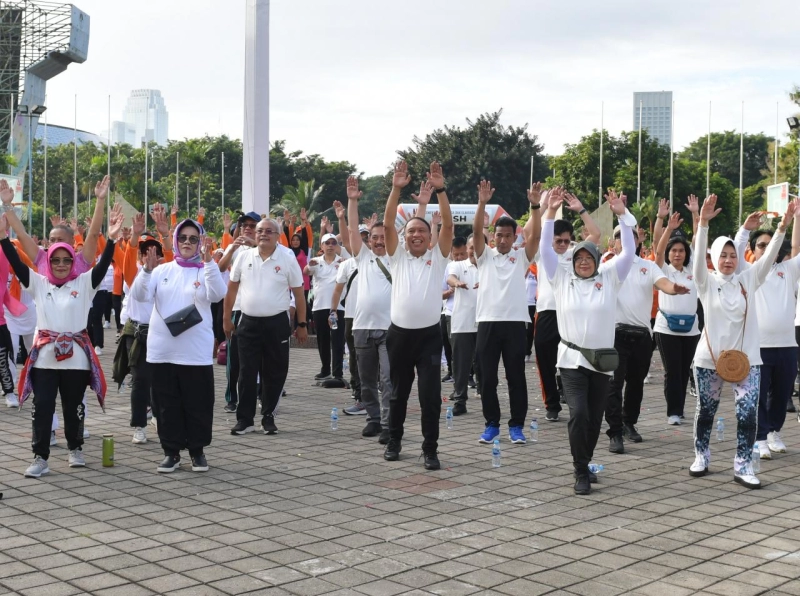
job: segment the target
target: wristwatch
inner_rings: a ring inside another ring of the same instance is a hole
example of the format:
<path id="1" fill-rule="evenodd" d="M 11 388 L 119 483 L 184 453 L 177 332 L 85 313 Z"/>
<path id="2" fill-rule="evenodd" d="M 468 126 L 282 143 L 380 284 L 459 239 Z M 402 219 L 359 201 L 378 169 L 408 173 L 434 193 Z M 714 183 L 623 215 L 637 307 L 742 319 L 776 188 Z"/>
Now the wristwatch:
<path id="1" fill-rule="evenodd" d="M 307 327 L 307 323 L 305 322 L 299 322 L 298 321 L 297 326 L 303 328 Z"/>

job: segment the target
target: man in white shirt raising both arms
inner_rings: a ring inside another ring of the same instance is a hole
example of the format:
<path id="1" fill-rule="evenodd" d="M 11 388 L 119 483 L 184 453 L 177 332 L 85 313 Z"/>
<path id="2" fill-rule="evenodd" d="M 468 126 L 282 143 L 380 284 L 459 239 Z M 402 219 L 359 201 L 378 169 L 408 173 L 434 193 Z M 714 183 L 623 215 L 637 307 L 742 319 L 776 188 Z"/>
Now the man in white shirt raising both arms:
<path id="1" fill-rule="evenodd" d="M 473 241 L 478 271 L 477 318 L 478 326 L 476 351 L 478 363 L 480 392 L 486 426 L 478 442 L 491 444 L 499 434 L 500 408 L 497 392 L 499 362 L 502 355 L 508 385 L 511 416 L 509 423 L 509 437 L 512 443 L 525 444 L 523 429 L 528 406 L 527 384 L 525 374 L 526 324 L 530 322 L 525 284 L 525 275 L 538 249 L 541 230 L 541 214 L 540 207 L 541 187 L 538 182 L 527 192 L 532 212 L 523 230 L 526 248 L 512 248 L 516 238 L 517 222 L 509 217 L 501 217 L 495 224 L 495 248 L 486 246 L 482 225 L 485 209 L 495 190 L 489 181 L 482 181 L 478 188 L 478 203 L 473 226 Z"/>
<path id="2" fill-rule="evenodd" d="M 429 202 L 432 192 L 437 194 L 442 223 L 437 244 L 431 248 L 431 228 L 427 221 L 416 217 L 410 219 L 405 226 L 405 246 L 400 246 L 395 220 L 401 191 L 411 180 L 406 163 L 402 161 L 395 165 L 391 191 L 384 213 L 386 248 L 392 268 L 391 324 L 388 331 L 387 341 L 392 389 L 390 404 L 390 437 L 383 458 L 392 462 L 399 459 L 408 401 L 416 372 L 419 377 L 418 383 L 425 469 L 432 470 L 441 468 L 437 453 L 441 407 L 441 389 L 440 362 L 443 342 L 440 326 L 442 292 L 441 287 L 455 231 L 441 166 L 436 162 L 432 163 L 426 181 L 421 184 L 419 196 L 413 196 L 421 205 Z"/>

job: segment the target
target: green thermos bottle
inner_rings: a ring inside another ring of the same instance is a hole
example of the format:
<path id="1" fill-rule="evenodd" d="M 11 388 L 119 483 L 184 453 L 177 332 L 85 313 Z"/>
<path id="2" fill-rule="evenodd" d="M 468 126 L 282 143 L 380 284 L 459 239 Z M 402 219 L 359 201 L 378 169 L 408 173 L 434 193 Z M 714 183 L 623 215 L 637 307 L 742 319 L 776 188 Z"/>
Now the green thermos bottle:
<path id="1" fill-rule="evenodd" d="M 103 467 L 114 467 L 114 443 L 113 434 L 103 434 L 102 457 L 102 463 Z"/>

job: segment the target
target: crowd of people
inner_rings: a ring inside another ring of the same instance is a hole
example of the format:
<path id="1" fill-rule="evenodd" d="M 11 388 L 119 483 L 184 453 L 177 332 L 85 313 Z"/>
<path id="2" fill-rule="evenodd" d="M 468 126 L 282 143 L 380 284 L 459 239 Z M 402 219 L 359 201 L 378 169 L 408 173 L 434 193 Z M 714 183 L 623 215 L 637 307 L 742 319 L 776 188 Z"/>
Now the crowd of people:
<path id="1" fill-rule="evenodd" d="M 44 249 L 28 234 L 12 209 L 13 192 L 0 180 L 0 274 L 9 280 L 0 289 L 0 378 L 8 407 L 20 407 L 32 395 L 32 462 L 24 474 L 35 479 L 49 472 L 48 460 L 58 424 L 56 401 L 60 394 L 70 467 L 82 467 L 87 388 L 104 404 L 107 382 L 98 358 L 113 307 L 118 343 L 111 377 L 119 383 L 130 377 L 132 443 L 146 444 L 148 420 L 153 417 L 164 456 L 156 471 L 169 474 L 181 466 L 181 451 L 188 451 L 193 472 L 209 470 L 205 449 L 211 444 L 214 407 L 214 359 L 226 366 L 225 411 L 237 414 L 232 436 L 255 432 L 259 403 L 261 432 L 277 434 L 276 413 L 290 367 L 290 338 L 305 343 L 310 327 L 315 333 L 321 369 L 313 378 L 322 387 L 350 387 L 354 403 L 343 412 L 365 418 L 363 437 L 378 437 L 385 461 L 399 460 L 412 384 L 417 381 L 425 470 L 440 469 L 438 450 L 443 384 L 452 383 L 452 415 L 467 415 L 473 389 L 485 424 L 479 443 L 499 442 L 503 420 L 498 391 L 501 358 L 508 391 L 507 440 L 523 445 L 530 402 L 525 367 L 535 359 L 547 422 L 558 423 L 566 403 L 576 494 L 588 494 L 597 479 L 590 466 L 605 417 L 610 453 L 625 453 L 625 443 L 644 441 L 636 427 L 655 349 L 661 356 L 667 425 L 683 425 L 687 390 L 695 394 L 693 477 L 709 471 L 711 431 L 725 382 L 733 384 L 737 424 L 734 481 L 748 488 L 761 487 L 752 460 L 787 451 L 780 437 L 798 370 L 798 334 L 786 321 L 800 322 L 796 297 L 800 273 L 800 224 L 795 222 L 790 243 L 784 237 L 800 212 L 795 200 L 772 230 L 762 212 L 750 215 L 734 237 L 709 238 L 709 222 L 720 213 L 716 196 L 688 198 L 691 226 L 661 201 L 649 248 L 624 196 L 610 190 L 605 200 L 618 222 L 604 252 L 600 229 L 577 197 L 562 189 L 533 184 L 527 194 L 530 209 L 524 227 L 506 215 L 490 222 L 485 209 L 496 191 L 488 180 L 480 182 L 471 234 L 456 236 L 443 170 L 435 161 L 414 195 L 418 210 L 399 230 L 395 222 L 401 192 L 412 182 L 405 162 L 397 162 L 383 218 L 360 219 L 358 179 L 346 180 L 347 205 L 333 203 L 339 231 L 323 216 L 317 244 L 305 212 L 276 219 L 253 212 L 225 218 L 219 247 L 203 228 L 203 214 L 181 221 L 157 204 L 151 214 L 152 234 L 142 213 L 127 228 L 119 205 L 110 210 L 106 235 L 101 234 L 110 179 L 97 183 L 95 210 L 84 231 L 56 220 Z M 580 240 L 571 221 L 557 218 L 562 208 L 574 212 L 581 221 Z M 21 345 L 28 356 L 18 376 L 14 363 Z"/>

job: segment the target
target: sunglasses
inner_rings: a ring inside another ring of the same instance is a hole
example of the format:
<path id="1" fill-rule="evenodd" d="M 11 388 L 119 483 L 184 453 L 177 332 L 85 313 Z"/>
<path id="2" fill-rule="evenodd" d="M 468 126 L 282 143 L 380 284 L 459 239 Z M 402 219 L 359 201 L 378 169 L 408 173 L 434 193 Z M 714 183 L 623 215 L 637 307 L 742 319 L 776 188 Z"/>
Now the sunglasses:
<path id="1" fill-rule="evenodd" d="M 178 236 L 178 242 L 181 243 L 185 243 L 187 242 L 193 245 L 198 244 L 199 242 L 199 237 L 197 236 L 193 236 L 182 235 Z"/>
<path id="2" fill-rule="evenodd" d="M 568 245 L 572 242 L 571 241 L 570 239 L 554 239 L 554 244 L 559 245 Z"/>
<path id="3" fill-rule="evenodd" d="M 265 236 L 277 235 L 278 233 L 277 231 L 270 229 L 263 229 L 261 230 L 257 230 L 257 235 L 267 235 Z"/>
<path id="4" fill-rule="evenodd" d="M 244 229 L 255 229 L 257 224 L 253 222 L 245 222 L 240 225 Z"/>
<path id="5" fill-rule="evenodd" d="M 54 257 L 49 259 L 50 265 L 67 265 L 71 266 L 73 263 L 73 258 L 69 257 L 65 257 L 61 258 Z"/>

